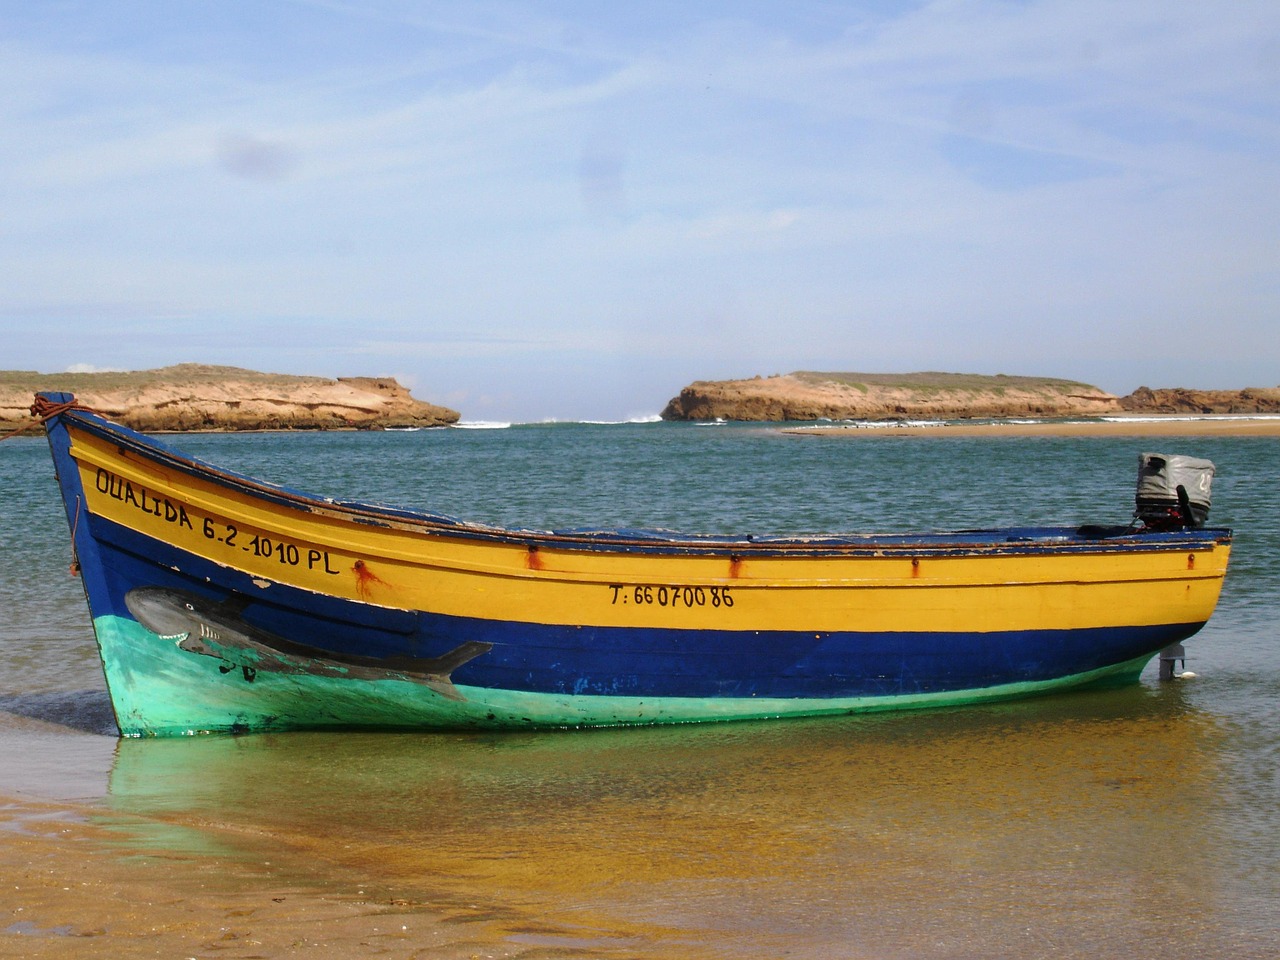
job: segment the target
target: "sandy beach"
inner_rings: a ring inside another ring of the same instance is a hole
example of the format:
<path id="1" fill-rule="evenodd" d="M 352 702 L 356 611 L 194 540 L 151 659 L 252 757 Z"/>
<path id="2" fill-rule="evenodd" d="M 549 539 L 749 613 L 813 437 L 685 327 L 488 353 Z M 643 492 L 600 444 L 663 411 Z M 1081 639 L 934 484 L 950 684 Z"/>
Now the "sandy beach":
<path id="1" fill-rule="evenodd" d="M 511 940 L 513 931 L 484 904 L 425 903 L 354 875 L 343 890 L 334 889 L 331 866 L 326 866 L 328 886 L 310 885 L 305 877 L 291 876 L 270 860 L 153 849 L 125 823 L 116 822 L 100 808 L 0 796 L 0 906 L 0 958 L 113 958 L 224 956 L 336 958 L 387 956 L 457 960 L 524 956 L 567 957 L 577 953 L 529 949 Z M 277 851 L 296 863 L 301 851 Z"/>
<path id="2" fill-rule="evenodd" d="M 837 438 L 894 437 L 1018 437 L 1089 436 L 1108 437 L 1280 436 L 1280 417 L 1205 416 L 1196 418 L 1174 417 L 1160 418 L 1142 417 L 1072 422 L 1048 421 L 995 421 L 976 423 L 865 425 L 841 425 L 788 428 L 784 433 Z"/>

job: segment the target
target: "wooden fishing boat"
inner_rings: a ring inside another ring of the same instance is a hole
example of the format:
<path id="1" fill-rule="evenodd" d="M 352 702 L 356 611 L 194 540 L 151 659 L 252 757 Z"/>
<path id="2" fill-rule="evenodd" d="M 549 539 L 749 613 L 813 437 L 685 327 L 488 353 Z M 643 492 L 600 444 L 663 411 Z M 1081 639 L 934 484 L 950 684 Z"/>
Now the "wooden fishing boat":
<path id="1" fill-rule="evenodd" d="M 1139 481 L 1159 485 L 1133 523 L 1124 528 L 1028 528 L 921 534 L 748 538 L 612 530 L 549 532 L 502 529 L 409 510 L 317 497 L 214 467 L 81 408 L 70 394 L 40 394 L 33 410 L 44 419 L 110 694 L 122 735 L 141 736 L 315 728 L 561 728 L 814 715 L 985 702 L 1088 685 L 1134 681 L 1153 655 L 1199 631 L 1215 607 L 1227 566 L 1231 531 L 1204 527 L 1212 465 L 1192 472 L 1192 496 L 1161 473 L 1172 459 L 1147 455 Z"/>

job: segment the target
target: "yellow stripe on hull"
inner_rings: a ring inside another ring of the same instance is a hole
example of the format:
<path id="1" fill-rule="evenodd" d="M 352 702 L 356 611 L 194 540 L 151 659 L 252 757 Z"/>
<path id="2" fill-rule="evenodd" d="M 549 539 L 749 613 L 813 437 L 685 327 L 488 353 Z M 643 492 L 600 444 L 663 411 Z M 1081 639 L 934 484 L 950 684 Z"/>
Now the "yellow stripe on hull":
<path id="1" fill-rule="evenodd" d="M 88 513 L 270 583 L 395 609 L 539 624 L 571 622 L 585 626 L 731 630 L 902 631 L 1081 629 L 1127 624 L 1174 624 L 1206 621 L 1216 604 L 1229 557 L 1229 543 L 1206 541 L 1182 550 L 1120 551 L 1102 541 L 1097 546 L 1038 551 L 1037 544 L 1010 544 L 1006 553 L 984 548 L 890 547 L 860 552 L 805 550 L 793 546 L 698 544 L 673 553 L 654 543 L 650 552 L 571 542 L 558 535 L 497 531 L 477 526 L 461 532 L 451 526 L 309 502 L 305 510 L 143 460 L 96 435 L 75 431 L 72 452 L 79 466 Z M 265 488 L 287 502 L 290 494 Z"/>

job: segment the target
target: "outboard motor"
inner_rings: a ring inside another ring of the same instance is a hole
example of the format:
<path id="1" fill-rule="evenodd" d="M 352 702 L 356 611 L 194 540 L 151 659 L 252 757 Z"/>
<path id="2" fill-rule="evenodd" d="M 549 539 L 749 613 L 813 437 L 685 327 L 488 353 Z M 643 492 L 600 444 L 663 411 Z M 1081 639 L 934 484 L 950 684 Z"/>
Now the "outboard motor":
<path id="1" fill-rule="evenodd" d="M 1142 453 L 1139 458 L 1135 520 L 1154 530 L 1169 530 L 1202 527 L 1207 519 L 1210 505 L 1211 482 L 1216 468 L 1211 461 L 1185 456 Z"/>

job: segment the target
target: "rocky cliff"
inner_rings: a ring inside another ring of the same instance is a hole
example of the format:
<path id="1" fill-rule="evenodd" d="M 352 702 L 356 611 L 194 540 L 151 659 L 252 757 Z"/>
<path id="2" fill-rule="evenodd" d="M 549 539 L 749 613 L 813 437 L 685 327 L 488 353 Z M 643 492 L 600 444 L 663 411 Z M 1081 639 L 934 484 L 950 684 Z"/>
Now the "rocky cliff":
<path id="1" fill-rule="evenodd" d="M 694 382 L 669 402 L 662 415 L 667 420 L 710 420 L 785 421 L 908 418 L 952 419 L 971 417 L 1049 417 L 1105 414 L 1120 411 L 1118 399 L 1094 386 L 1078 382 L 1045 378 L 932 373 L 890 375 L 878 374 L 801 372 L 742 380 Z"/>
<path id="2" fill-rule="evenodd" d="M 1280 413 L 1280 388 L 1246 388 L 1238 391 L 1143 387 L 1120 398 L 1088 384 L 1061 379 L 940 373 L 884 374 L 801 372 L 740 380 L 696 381 L 668 403 L 661 416 L 668 420 L 812 421 L 821 420 L 937 419 L 1099 416 L 1109 414 L 1219 414 Z"/>
<path id="3" fill-rule="evenodd" d="M 0 372 L 0 427 L 11 429 L 30 420 L 29 409 L 36 391 L 61 391 L 75 393 L 78 402 L 128 426 L 147 432 L 306 429 L 368 429 L 439 426 L 457 422 L 458 412 L 414 399 L 394 378 L 323 378 L 262 373 L 233 367 L 185 364 L 148 371 L 58 374 Z"/>
<path id="4" fill-rule="evenodd" d="M 1238 391 L 1216 390 L 1192 390 L 1180 388 L 1153 389 L 1144 386 L 1118 401 L 1125 412 L 1161 414 L 1223 414 L 1280 413 L 1280 388 L 1248 388 Z"/>

